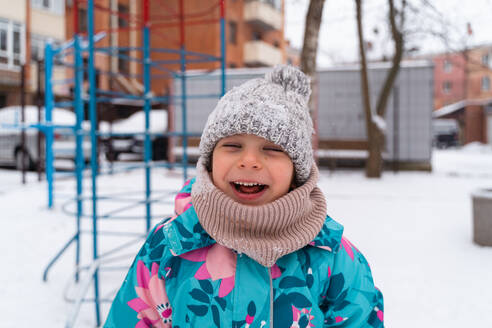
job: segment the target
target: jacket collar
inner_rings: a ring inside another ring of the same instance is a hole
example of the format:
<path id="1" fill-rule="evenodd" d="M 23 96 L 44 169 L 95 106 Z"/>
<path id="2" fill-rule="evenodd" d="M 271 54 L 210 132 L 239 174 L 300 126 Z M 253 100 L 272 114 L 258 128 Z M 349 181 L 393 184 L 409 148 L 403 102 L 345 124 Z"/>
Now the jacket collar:
<path id="1" fill-rule="evenodd" d="M 190 196 L 190 206 L 182 213 L 171 218 L 165 220 L 162 225 L 159 225 L 158 229 L 162 228 L 165 237 L 164 239 L 171 251 L 173 255 L 178 256 L 188 252 L 214 244 L 216 241 L 210 237 L 200 224 L 197 214 L 191 202 Z M 343 230 L 343 226 L 331 218 L 328 215 L 319 233 L 308 245 L 325 249 L 330 251 L 337 252 L 340 246 Z M 177 196 L 191 193 L 191 189 L 195 181 L 195 177 L 187 182 Z"/>

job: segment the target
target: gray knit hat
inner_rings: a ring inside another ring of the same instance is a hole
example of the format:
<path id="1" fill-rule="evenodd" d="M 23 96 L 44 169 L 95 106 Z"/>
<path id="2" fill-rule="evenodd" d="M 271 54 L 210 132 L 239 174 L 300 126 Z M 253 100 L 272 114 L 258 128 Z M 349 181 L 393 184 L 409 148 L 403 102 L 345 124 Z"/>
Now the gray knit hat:
<path id="1" fill-rule="evenodd" d="M 311 118 L 309 114 L 308 102 L 311 91 L 309 78 L 299 70 L 291 66 L 278 65 L 263 78 L 252 79 L 226 93 L 219 101 L 213 112 L 209 116 L 202 135 L 199 148 L 203 163 L 209 167 L 212 153 L 217 142 L 222 138 L 238 134 L 253 134 L 264 138 L 282 147 L 290 157 L 294 165 L 297 185 L 303 184 L 307 179 L 313 164 L 313 156 L 311 138 L 314 132 Z"/>

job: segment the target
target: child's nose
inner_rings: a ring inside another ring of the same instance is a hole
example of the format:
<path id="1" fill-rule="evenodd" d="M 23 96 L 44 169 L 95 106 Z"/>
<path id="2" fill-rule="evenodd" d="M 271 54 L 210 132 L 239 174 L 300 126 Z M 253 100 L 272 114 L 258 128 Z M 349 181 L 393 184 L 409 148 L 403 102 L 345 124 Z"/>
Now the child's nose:
<path id="1" fill-rule="evenodd" d="M 248 168 L 259 169 L 262 167 L 260 157 L 255 151 L 251 151 L 245 150 L 239 161 L 239 166 L 242 168 Z"/>

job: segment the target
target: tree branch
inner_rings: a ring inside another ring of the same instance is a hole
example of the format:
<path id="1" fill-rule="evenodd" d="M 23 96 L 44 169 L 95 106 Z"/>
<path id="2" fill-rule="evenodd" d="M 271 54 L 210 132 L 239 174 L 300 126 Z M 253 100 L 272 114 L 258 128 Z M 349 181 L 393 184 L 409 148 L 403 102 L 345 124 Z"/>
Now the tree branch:
<path id="1" fill-rule="evenodd" d="M 363 104 L 366 120 L 366 127 L 368 139 L 371 139 L 371 135 L 372 131 L 371 127 L 372 121 L 372 114 L 370 100 L 370 96 L 368 78 L 367 65 L 367 61 L 365 51 L 365 45 L 362 22 L 362 0 L 355 0 L 356 5 L 357 28 L 359 40 L 359 51 L 361 66 L 361 88 L 363 100 Z"/>
<path id="2" fill-rule="evenodd" d="M 396 21 L 396 14 L 393 0 L 388 0 L 389 8 L 389 18 L 392 36 L 394 42 L 395 52 L 392 61 L 392 66 L 387 75 L 381 91 L 378 98 L 376 108 L 376 114 L 384 118 L 386 113 L 386 107 L 388 100 L 399 70 L 403 54 L 403 47 L 404 43 L 402 31 L 398 29 Z M 406 0 L 402 0 L 402 9 L 400 15 L 401 22 L 404 21 L 406 5 Z"/>

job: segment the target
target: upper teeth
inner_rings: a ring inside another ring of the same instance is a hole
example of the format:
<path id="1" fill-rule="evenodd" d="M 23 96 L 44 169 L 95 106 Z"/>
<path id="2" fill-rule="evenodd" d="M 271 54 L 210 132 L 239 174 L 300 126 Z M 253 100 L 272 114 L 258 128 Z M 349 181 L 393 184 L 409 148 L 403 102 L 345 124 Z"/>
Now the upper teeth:
<path id="1" fill-rule="evenodd" d="M 245 186 L 252 186 L 261 185 L 261 184 L 254 182 L 235 182 L 235 184 L 237 184 Z"/>

